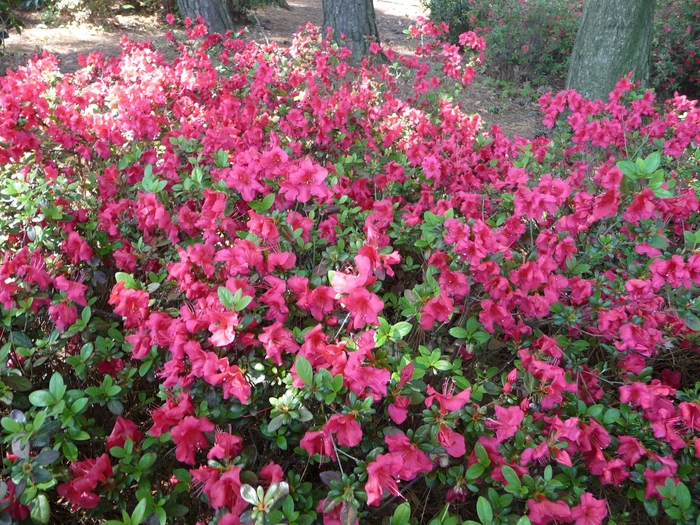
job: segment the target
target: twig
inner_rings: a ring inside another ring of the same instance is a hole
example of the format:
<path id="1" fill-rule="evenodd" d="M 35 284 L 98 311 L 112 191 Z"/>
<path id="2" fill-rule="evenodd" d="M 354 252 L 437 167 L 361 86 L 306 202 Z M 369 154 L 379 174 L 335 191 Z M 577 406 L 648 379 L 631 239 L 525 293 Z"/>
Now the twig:
<path id="1" fill-rule="evenodd" d="M 259 20 L 253 11 L 249 11 L 249 14 L 252 15 L 261 31 L 265 39 L 267 45 L 268 44 L 269 46 L 269 41 L 263 27 L 260 22 Z"/>

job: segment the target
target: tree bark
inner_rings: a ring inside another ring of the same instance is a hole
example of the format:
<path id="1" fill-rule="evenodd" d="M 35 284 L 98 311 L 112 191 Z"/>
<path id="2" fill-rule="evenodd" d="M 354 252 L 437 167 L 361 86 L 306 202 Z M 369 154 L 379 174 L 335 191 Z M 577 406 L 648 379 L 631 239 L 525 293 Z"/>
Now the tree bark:
<path id="1" fill-rule="evenodd" d="M 227 31 L 233 29 L 233 22 L 231 18 L 226 0 L 177 0 L 180 14 L 183 18 L 189 17 L 194 21 L 198 15 L 202 16 L 206 22 L 209 29 L 210 33 L 219 33 L 223 34 Z"/>
<path id="2" fill-rule="evenodd" d="M 376 18 L 372 0 L 323 0 L 323 28 L 332 27 L 332 38 L 339 45 L 351 49 L 354 61 L 359 61 L 361 57 L 369 54 L 369 40 L 379 42 L 379 36 L 376 24 Z"/>
<path id="3" fill-rule="evenodd" d="M 609 94 L 621 78 L 634 71 L 634 80 L 640 80 L 643 86 L 648 86 L 650 81 L 650 63 L 655 0 L 584 0 L 582 14 L 576 39 L 571 58 L 567 80 L 567 89 L 575 89 L 586 98 L 607 100 Z"/>

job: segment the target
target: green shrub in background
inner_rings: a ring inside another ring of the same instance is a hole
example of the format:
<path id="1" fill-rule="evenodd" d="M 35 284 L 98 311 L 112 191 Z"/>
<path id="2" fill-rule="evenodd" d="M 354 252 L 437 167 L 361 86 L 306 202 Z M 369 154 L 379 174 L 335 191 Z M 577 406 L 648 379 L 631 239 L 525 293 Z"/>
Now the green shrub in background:
<path id="1" fill-rule="evenodd" d="M 430 9 L 432 21 L 449 23 L 453 40 L 462 32 L 470 30 L 485 37 L 487 45 L 486 54 L 487 74 L 497 79 L 562 85 L 568 69 L 569 56 L 575 40 L 579 15 L 582 9 L 582 0 L 505 0 L 497 2 L 485 0 L 423 0 L 423 4 Z M 652 85 L 664 95 L 672 95 L 674 91 L 697 98 L 700 91 L 700 3 L 696 0 L 659 0 L 656 7 L 652 61 Z"/>
<path id="2" fill-rule="evenodd" d="M 677 91 L 697 99 L 700 93 L 700 2 L 696 0 L 663 0 L 657 7 L 655 23 L 654 39 L 652 59 L 652 71 L 654 86 L 661 89 L 665 92 L 671 93 Z"/>
<path id="3" fill-rule="evenodd" d="M 424 5 L 431 10 L 431 18 L 435 21 L 445 22 L 450 25 L 453 38 L 462 32 L 470 30 L 485 37 L 487 43 L 486 60 L 489 75 L 501 79 L 519 81 L 527 80 L 536 83 L 560 81 L 565 78 L 568 65 L 568 58 L 574 42 L 581 8 L 581 0 L 532 0 L 524 2 L 520 0 L 506 0 L 498 2 L 483 0 L 423 0 Z"/>
<path id="4" fill-rule="evenodd" d="M 0 57 L 4 51 L 4 40 L 9 37 L 9 30 L 16 30 L 19 34 L 24 26 L 24 24 L 14 16 L 11 10 L 13 6 L 8 0 L 0 0 Z"/>

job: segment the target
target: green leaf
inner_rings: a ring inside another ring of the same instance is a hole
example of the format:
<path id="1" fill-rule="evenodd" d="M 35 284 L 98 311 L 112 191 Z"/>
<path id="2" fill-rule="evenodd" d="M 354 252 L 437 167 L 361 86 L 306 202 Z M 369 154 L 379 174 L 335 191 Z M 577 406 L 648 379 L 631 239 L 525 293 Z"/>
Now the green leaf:
<path id="1" fill-rule="evenodd" d="M 516 524 L 517 525 L 531 525 L 531 521 L 530 521 L 528 516 L 522 516 L 518 521 Z"/>
<path id="2" fill-rule="evenodd" d="M 413 327 L 411 323 L 404 321 L 394 324 L 391 330 L 391 333 L 397 332 L 400 336 L 398 339 L 392 335 L 392 340 L 396 342 L 406 336 L 410 333 Z"/>
<path id="3" fill-rule="evenodd" d="M 644 499 L 643 504 L 646 512 L 649 516 L 653 517 L 657 516 L 658 512 L 658 500 L 654 498 Z"/>
<path id="4" fill-rule="evenodd" d="M 617 161 L 617 167 L 621 170 L 623 174 L 629 177 L 630 179 L 635 180 L 638 178 L 639 173 L 638 168 L 636 164 L 630 161 Z"/>
<path id="5" fill-rule="evenodd" d="M 142 523 L 145 516 L 147 502 L 146 498 L 141 499 L 131 515 L 131 525 L 139 525 Z"/>
<path id="6" fill-rule="evenodd" d="M 231 311 L 235 311 L 236 304 L 236 300 L 234 299 L 234 295 L 226 286 L 220 286 L 217 291 L 218 297 L 222 305 L 226 308 Z"/>
<path id="7" fill-rule="evenodd" d="M 157 454 L 153 452 L 150 452 L 143 455 L 139 461 L 138 465 L 141 470 L 146 470 L 155 464 L 157 458 Z"/>
<path id="8" fill-rule="evenodd" d="M 312 367 L 310 363 L 305 357 L 301 356 L 297 356 L 296 361 L 296 370 L 297 374 L 302 381 L 308 386 L 312 386 L 313 382 L 313 372 Z"/>
<path id="9" fill-rule="evenodd" d="M 491 339 L 491 335 L 486 332 L 482 331 L 476 331 L 472 336 L 473 339 L 477 342 L 481 344 L 485 343 Z"/>
<path id="10" fill-rule="evenodd" d="M 26 334 L 22 332 L 13 331 L 11 334 L 11 342 L 17 347 L 21 347 L 31 349 L 34 347 L 33 341 Z"/>
<path id="11" fill-rule="evenodd" d="M 274 203 L 275 197 L 275 193 L 271 193 L 264 197 L 262 201 L 252 201 L 248 203 L 251 208 L 258 213 L 266 211 L 270 209 Z"/>
<path id="12" fill-rule="evenodd" d="M 183 517 L 187 515 L 190 509 L 187 506 L 175 503 L 170 503 L 164 507 L 168 517 L 169 516 L 175 518 Z"/>
<path id="13" fill-rule="evenodd" d="M 409 523 L 411 511 L 410 505 L 408 502 L 404 502 L 397 507 L 393 515 L 393 521 L 394 525 L 408 525 Z"/>
<path id="14" fill-rule="evenodd" d="M 685 324 L 689 329 L 697 332 L 700 331 L 700 318 L 693 314 L 689 312 L 685 312 L 681 318 Z"/>
<path id="15" fill-rule="evenodd" d="M 81 319 L 86 326 L 89 322 L 91 317 L 91 310 L 89 306 L 85 306 L 81 314 Z"/>
<path id="16" fill-rule="evenodd" d="M 132 275 L 124 272 L 116 272 L 115 277 L 116 281 L 119 282 L 124 281 L 124 287 L 128 289 L 137 289 L 138 287 L 137 283 Z"/>
<path id="17" fill-rule="evenodd" d="M 474 449 L 479 463 L 486 467 L 490 465 L 490 460 L 487 452 L 484 447 L 480 443 L 476 443 Z"/>
<path id="18" fill-rule="evenodd" d="M 34 458 L 33 463 L 40 466 L 48 466 L 54 462 L 60 457 L 60 453 L 58 451 L 50 449 L 45 449 Z"/>
<path id="19" fill-rule="evenodd" d="M 107 403 L 107 407 L 110 412 L 116 415 L 120 415 L 123 413 L 124 409 L 123 404 L 119 401 L 115 399 L 110 399 Z"/>
<path id="20" fill-rule="evenodd" d="M 258 502 L 257 492 L 251 485 L 247 484 L 243 484 L 240 488 L 240 493 L 242 498 L 247 502 L 255 506 Z"/>
<path id="21" fill-rule="evenodd" d="M 278 482 L 271 484 L 263 500 L 270 511 L 275 509 L 282 505 L 283 501 L 289 493 L 289 485 L 285 482 Z"/>
<path id="22" fill-rule="evenodd" d="M 518 488 L 522 487 L 521 486 L 521 482 L 517 474 L 513 468 L 507 465 L 503 465 L 501 470 L 504 477 L 508 483 L 513 485 Z"/>
<path id="23" fill-rule="evenodd" d="M 12 390 L 22 392 L 26 391 L 31 390 L 33 386 L 31 381 L 25 377 L 12 374 L 14 375 L 3 376 L 0 378 L 5 385 Z"/>
<path id="24" fill-rule="evenodd" d="M 685 484 L 680 481 L 676 487 L 676 497 L 678 504 L 682 511 L 686 511 L 689 510 L 692 502 L 691 497 L 689 490 Z"/>
<path id="25" fill-rule="evenodd" d="M 49 391 L 55 399 L 56 401 L 60 401 L 63 397 L 66 391 L 66 387 L 64 383 L 63 379 L 60 373 L 56 372 L 52 376 L 50 380 L 49 387 Z"/>
<path id="26" fill-rule="evenodd" d="M 51 515 L 49 502 L 47 496 L 43 493 L 39 493 L 33 500 L 31 504 L 30 517 L 33 522 L 42 525 L 48 524 Z"/>
<path id="27" fill-rule="evenodd" d="M 254 297 L 248 296 L 243 296 L 235 302 L 235 306 L 234 311 L 238 312 L 244 309 L 252 302 L 253 298 Z"/>
<path id="28" fill-rule="evenodd" d="M 34 406 L 39 407 L 47 407 L 56 404 L 56 400 L 53 395 L 49 392 L 45 390 L 41 390 L 33 392 L 29 395 L 29 400 Z"/>
<path id="29" fill-rule="evenodd" d="M 493 511 L 490 503 L 484 496 L 479 496 L 477 503 L 477 513 L 483 525 L 491 525 L 493 518 Z"/>
<path id="30" fill-rule="evenodd" d="M 11 433 L 16 433 L 20 432 L 24 429 L 24 425 L 18 421 L 16 421 L 8 416 L 4 416 L 0 421 L 1 427 Z"/>
<path id="31" fill-rule="evenodd" d="M 284 416 L 285 415 L 281 414 L 280 415 L 273 417 L 268 424 L 267 432 L 276 432 L 282 425 L 284 420 Z"/>
<path id="32" fill-rule="evenodd" d="M 604 414 L 603 419 L 603 423 L 606 424 L 611 424 L 618 420 L 620 416 L 620 411 L 614 408 L 609 408 Z"/>
<path id="33" fill-rule="evenodd" d="M 452 364 L 448 361 L 442 360 L 440 360 L 433 363 L 433 368 L 440 371 L 447 371 L 453 369 Z"/>
<path id="34" fill-rule="evenodd" d="M 476 480 L 482 475 L 485 470 L 485 466 L 479 463 L 475 463 L 468 468 L 466 474 L 466 479 L 470 481 Z"/>
<path id="35" fill-rule="evenodd" d="M 659 235 L 655 235 L 649 239 L 648 243 L 653 247 L 661 250 L 665 250 L 669 245 L 668 240 L 663 236 Z"/>
<path id="36" fill-rule="evenodd" d="M 457 339 L 468 339 L 470 334 L 469 333 L 465 328 L 459 327 L 454 327 L 449 330 L 449 334 L 453 337 Z"/>
<path id="37" fill-rule="evenodd" d="M 654 173 L 658 169 L 660 165 L 661 157 L 660 153 L 658 151 L 649 155 L 645 160 L 645 167 L 647 173 Z"/>
<path id="38" fill-rule="evenodd" d="M 45 469 L 41 467 L 35 466 L 32 470 L 32 476 L 34 483 L 38 484 L 47 483 L 53 480 L 53 475 Z"/>

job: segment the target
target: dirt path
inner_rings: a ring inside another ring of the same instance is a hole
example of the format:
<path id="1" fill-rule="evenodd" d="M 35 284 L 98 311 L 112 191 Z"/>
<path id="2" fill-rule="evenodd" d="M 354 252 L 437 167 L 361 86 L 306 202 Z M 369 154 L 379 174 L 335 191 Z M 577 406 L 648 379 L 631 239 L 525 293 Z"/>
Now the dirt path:
<path id="1" fill-rule="evenodd" d="M 136 41 L 152 40 L 164 50 L 168 50 L 164 34 L 169 28 L 154 16 L 141 16 L 127 13 L 116 14 L 108 21 L 99 26 L 83 24 L 78 26 L 62 26 L 46 24 L 43 13 L 17 13 L 25 22 L 25 29 L 20 36 L 13 32 L 6 42 L 6 56 L 0 56 L 0 75 L 8 68 L 12 69 L 25 62 L 34 54 L 45 49 L 61 58 L 62 70 L 68 72 L 78 69 L 78 54 L 86 55 L 95 49 L 112 56 L 121 54 L 119 42 L 123 34 Z M 541 117 L 534 97 L 526 95 L 526 90 L 515 89 L 505 97 L 491 86 L 486 79 L 477 77 L 466 93 L 462 101 L 463 109 L 469 113 L 479 113 L 487 126 L 498 124 L 507 136 L 519 135 L 531 138 L 538 132 L 544 129 L 541 125 Z M 292 11 L 271 7 L 256 10 L 249 25 L 251 38 L 261 41 L 266 40 L 288 46 L 294 33 L 308 22 L 318 25 L 322 25 L 322 0 L 288 0 Z M 418 16 L 427 16 L 419 0 L 374 0 L 377 23 L 382 44 L 391 47 L 401 54 L 411 54 L 413 46 L 404 32 Z"/>

